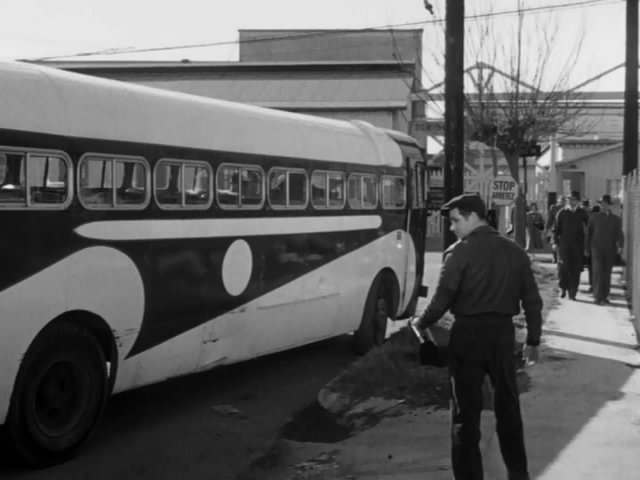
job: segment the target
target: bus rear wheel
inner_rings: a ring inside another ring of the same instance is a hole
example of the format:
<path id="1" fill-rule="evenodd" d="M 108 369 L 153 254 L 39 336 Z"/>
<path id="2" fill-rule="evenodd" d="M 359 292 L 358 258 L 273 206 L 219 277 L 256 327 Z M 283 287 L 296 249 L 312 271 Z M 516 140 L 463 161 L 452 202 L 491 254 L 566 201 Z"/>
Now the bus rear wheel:
<path id="1" fill-rule="evenodd" d="M 359 328 L 354 332 L 353 339 L 353 347 L 355 352 L 359 355 L 363 355 L 376 346 L 382 345 L 385 339 L 388 318 L 390 307 L 388 299 L 388 292 L 387 283 L 383 277 L 378 277 L 372 286 L 368 294 L 361 322 Z"/>
<path id="2" fill-rule="evenodd" d="M 72 457 L 76 450 L 95 428 L 103 412 L 108 394 L 108 377 L 105 356 L 95 337 L 86 330 L 71 323 L 58 323 L 50 326 L 41 332 L 29 348 L 19 371 L 6 423 L 8 433 L 17 454 L 27 466 L 42 467 L 62 462 Z"/>

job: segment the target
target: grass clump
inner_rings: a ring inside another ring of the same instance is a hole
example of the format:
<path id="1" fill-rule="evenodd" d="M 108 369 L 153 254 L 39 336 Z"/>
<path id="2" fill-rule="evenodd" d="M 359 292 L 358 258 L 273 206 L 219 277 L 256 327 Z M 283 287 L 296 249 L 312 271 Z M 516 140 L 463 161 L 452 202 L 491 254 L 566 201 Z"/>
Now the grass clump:
<path id="1" fill-rule="evenodd" d="M 390 337 L 383 345 L 372 350 L 335 378 L 326 386 L 328 390 L 348 397 L 355 403 L 374 397 L 389 399 L 402 399 L 407 406 L 414 407 L 428 406 L 443 407 L 448 406 L 448 369 L 420 365 L 418 357 L 418 343 L 408 328 L 404 327 Z M 543 311 L 543 320 L 557 301 L 555 285 L 556 279 L 556 270 L 550 265 L 540 265 L 534 262 L 533 269 L 544 304 Z M 453 318 L 448 314 L 431 329 L 437 344 L 447 344 Z M 526 335 L 526 325 L 523 314 L 513 317 L 516 328 L 516 341 L 520 344 L 524 342 Z"/>

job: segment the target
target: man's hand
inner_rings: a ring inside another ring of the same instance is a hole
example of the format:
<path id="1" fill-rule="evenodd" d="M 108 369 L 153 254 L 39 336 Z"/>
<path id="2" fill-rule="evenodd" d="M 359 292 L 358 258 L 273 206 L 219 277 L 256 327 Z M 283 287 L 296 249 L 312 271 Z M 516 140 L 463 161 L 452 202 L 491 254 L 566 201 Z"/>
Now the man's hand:
<path id="1" fill-rule="evenodd" d="M 419 316 L 415 316 L 408 320 L 408 326 L 415 336 L 417 340 L 421 343 L 425 342 L 424 341 L 424 336 L 422 330 L 420 329 L 419 322 Z"/>
<path id="2" fill-rule="evenodd" d="M 523 352 L 524 362 L 525 367 L 531 366 L 539 361 L 539 346 L 534 346 L 526 345 Z"/>

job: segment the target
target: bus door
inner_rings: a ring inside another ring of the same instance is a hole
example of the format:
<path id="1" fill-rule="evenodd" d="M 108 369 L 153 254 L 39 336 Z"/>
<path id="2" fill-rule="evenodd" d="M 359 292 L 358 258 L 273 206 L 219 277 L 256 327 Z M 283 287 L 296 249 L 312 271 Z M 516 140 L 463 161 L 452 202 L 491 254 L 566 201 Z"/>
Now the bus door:
<path id="1" fill-rule="evenodd" d="M 406 229 L 414 244 L 416 257 L 415 270 L 408 263 L 405 271 L 405 285 L 412 284 L 408 275 L 415 275 L 414 287 L 412 291 L 407 291 L 403 289 L 405 297 L 410 295 L 410 299 L 407 304 L 407 308 L 401 317 L 405 317 L 415 313 L 418 297 L 427 295 L 427 288 L 422 286 L 422 281 L 424 269 L 424 259 L 426 239 L 427 219 L 426 197 L 427 179 L 426 163 L 422 151 L 416 146 L 401 145 L 405 161 L 407 180 Z M 411 261 L 407 257 L 407 262 Z"/>

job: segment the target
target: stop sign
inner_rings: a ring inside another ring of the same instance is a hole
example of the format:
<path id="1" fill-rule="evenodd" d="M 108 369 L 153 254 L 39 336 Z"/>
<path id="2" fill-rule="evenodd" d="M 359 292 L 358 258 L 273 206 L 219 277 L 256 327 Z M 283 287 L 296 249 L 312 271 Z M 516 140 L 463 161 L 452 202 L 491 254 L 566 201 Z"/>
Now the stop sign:
<path id="1" fill-rule="evenodd" d="M 508 206 L 516 200 L 519 188 L 517 183 L 510 175 L 500 175 L 493 178 L 490 188 L 491 196 L 490 194 L 491 202 L 498 206 Z"/>

